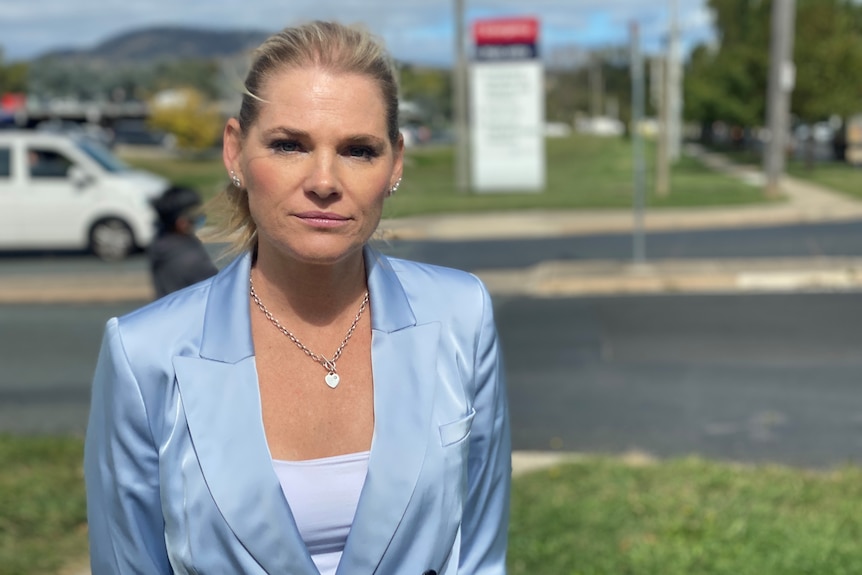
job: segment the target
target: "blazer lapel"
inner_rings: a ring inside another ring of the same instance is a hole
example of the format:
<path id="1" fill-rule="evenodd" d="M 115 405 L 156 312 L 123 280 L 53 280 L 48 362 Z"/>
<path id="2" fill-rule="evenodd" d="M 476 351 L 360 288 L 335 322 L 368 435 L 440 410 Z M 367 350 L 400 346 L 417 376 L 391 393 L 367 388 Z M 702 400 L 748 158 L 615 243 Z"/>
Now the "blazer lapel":
<path id="1" fill-rule="evenodd" d="M 344 574 L 375 572 L 405 512 L 416 485 L 425 455 L 434 400 L 436 366 L 440 326 L 436 323 L 417 325 L 407 295 L 386 258 L 372 249 L 366 248 L 366 266 L 371 297 L 375 424 L 367 475 L 354 520 L 337 573 Z"/>
<path id="2" fill-rule="evenodd" d="M 174 357 L 174 365 L 190 434 L 201 469 L 211 494 L 223 517 L 249 554 L 269 573 L 317 574 L 316 569 L 302 540 L 273 469 L 261 417 L 259 391 L 253 353 L 248 306 L 248 278 L 250 258 L 247 254 L 233 263 L 214 280 L 207 304 L 204 335 L 199 357 Z"/>

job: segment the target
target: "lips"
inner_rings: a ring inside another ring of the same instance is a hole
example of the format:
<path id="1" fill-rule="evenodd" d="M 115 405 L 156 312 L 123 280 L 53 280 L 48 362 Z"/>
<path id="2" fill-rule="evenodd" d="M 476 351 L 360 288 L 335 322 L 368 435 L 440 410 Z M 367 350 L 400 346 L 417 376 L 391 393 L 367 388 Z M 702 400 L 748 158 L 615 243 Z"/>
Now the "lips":
<path id="1" fill-rule="evenodd" d="M 293 214 L 298 219 L 311 229 L 320 230 L 333 230 L 340 229 L 348 224 L 351 218 L 336 213 L 317 211 L 310 211 Z"/>
<path id="2" fill-rule="evenodd" d="M 296 213 L 296 217 L 307 220 L 338 221 L 345 221 L 351 218 L 338 214 L 329 212 L 324 212 L 313 211 L 309 212 Z"/>

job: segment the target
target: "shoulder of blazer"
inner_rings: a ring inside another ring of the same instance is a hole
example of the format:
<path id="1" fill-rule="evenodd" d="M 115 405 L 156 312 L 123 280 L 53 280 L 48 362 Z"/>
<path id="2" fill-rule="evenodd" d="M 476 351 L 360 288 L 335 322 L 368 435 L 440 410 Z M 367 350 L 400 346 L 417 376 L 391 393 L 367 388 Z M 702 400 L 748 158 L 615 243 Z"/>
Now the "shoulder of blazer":
<path id="1" fill-rule="evenodd" d="M 149 341 L 149 345 L 161 343 L 166 344 L 176 336 L 191 335 L 199 335 L 211 293 L 215 284 L 242 272 L 244 260 L 249 256 L 243 254 L 223 268 L 217 275 L 162 297 L 118 318 L 120 332 L 124 338 L 131 337 L 138 333 L 149 334 L 156 333 L 160 334 L 158 342 Z"/>
<path id="2" fill-rule="evenodd" d="M 217 275 L 201 282 L 172 293 L 118 318 L 117 331 L 122 347 L 133 373 L 137 376 L 148 374 L 140 383 L 150 379 L 153 373 L 172 373 L 171 360 L 176 355 L 198 357 L 200 350 L 207 310 L 215 282 L 224 275 L 237 274 L 236 265 L 232 263 Z"/>
<path id="3" fill-rule="evenodd" d="M 478 277 L 466 271 L 429 264 L 395 258 L 390 258 L 392 268 L 407 294 L 416 315 L 418 322 L 455 320 L 458 324 L 465 323 L 477 327 L 474 322 L 480 322 L 487 298 L 487 289 Z"/>
<path id="4" fill-rule="evenodd" d="M 171 342 L 188 337 L 193 333 L 200 331 L 212 280 L 208 280 L 170 294 L 118 318 L 118 329 L 126 346 L 133 346 L 139 337 L 146 338 L 141 342 L 149 347 L 156 345 L 161 349 L 171 346 Z M 157 339 L 152 337 L 158 333 Z"/>

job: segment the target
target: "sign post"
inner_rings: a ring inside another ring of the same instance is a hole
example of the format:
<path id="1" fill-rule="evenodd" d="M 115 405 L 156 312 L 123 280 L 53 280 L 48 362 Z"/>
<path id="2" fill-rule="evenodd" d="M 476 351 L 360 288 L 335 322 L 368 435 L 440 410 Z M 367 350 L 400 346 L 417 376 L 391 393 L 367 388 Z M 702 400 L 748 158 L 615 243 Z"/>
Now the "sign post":
<path id="1" fill-rule="evenodd" d="M 475 21 L 473 27 L 475 49 L 474 60 L 471 66 L 471 171 L 473 186 L 477 192 L 539 192 L 545 189 L 546 173 L 544 130 L 544 74 L 537 47 L 539 24 L 536 18 L 507 18 Z"/>

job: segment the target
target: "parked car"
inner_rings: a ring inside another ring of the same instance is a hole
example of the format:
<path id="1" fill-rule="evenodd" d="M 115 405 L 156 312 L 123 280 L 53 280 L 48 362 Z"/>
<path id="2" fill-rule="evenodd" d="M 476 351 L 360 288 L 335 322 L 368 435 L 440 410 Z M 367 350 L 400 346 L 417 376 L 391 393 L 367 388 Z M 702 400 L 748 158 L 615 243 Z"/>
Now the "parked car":
<path id="1" fill-rule="evenodd" d="M 79 134 L 11 130 L 0 132 L 0 249 L 11 250 L 52 249 L 88 249 L 103 260 L 117 260 L 147 246 L 154 235 L 156 214 L 150 202 L 170 186 L 167 180 L 154 174 L 130 168 L 97 141 Z"/>
<path id="2" fill-rule="evenodd" d="M 85 122 L 83 123 L 54 119 L 39 122 L 35 127 L 36 130 L 57 133 L 71 133 L 82 136 L 89 137 L 98 141 L 106 147 L 112 146 L 113 135 L 110 131 L 96 124 Z"/>
<path id="3" fill-rule="evenodd" d="M 120 145 L 154 147 L 158 147 L 168 149 L 174 149 L 176 145 L 176 137 L 172 134 L 161 131 L 153 130 L 148 127 L 145 121 L 141 120 L 120 120 L 115 123 L 113 127 L 113 145 Z"/>

